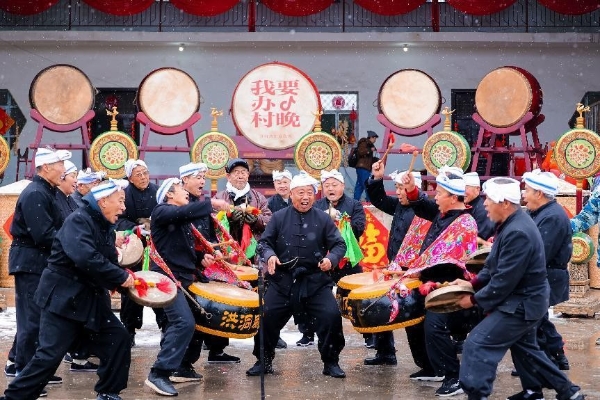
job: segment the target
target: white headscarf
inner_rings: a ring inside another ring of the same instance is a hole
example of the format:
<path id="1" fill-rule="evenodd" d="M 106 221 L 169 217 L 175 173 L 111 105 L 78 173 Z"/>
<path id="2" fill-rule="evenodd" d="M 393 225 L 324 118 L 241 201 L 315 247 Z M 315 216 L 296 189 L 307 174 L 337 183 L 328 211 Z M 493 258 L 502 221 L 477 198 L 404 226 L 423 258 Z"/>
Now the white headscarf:
<path id="1" fill-rule="evenodd" d="M 457 176 L 462 177 L 463 177 L 464 172 L 461 168 L 450 166 L 444 165 L 438 169 L 438 175 L 441 174 L 445 174 L 450 173 Z"/>
<path id="2" fill-rule="evenodd" d="M 479 176 L 477 172 L 471 172 L 463 174 L 463 178 L 466 186 L 480 187 L 480 185 L 481 185 Z"/>
<path id="3" fill-rule="evenodd" d="M 284 171 L 273 170 L 272 173 L 273 180 L 274 182 L 280 180 L 284 178 L 286 178 L 290 180 L 292 179 L 292 175 L 291 172 L 286 169 L 282 170 Z"/>
<path id="4" fill-rule="evenodd" d="M 546 194 L 552 196 L 556 196 L 558 193 L 558 187 L 559 183 L 558 179 L 555 175 L 550 172 L 543 172 L 542 173 L 540 169 L 536 169 L 530 172 L 526 172 L 523 174 L 522 181 L 533 189 L 541 191 Z"/>
<path id="5" fill-rule="evenodd" d="M 110 195 L 119 190 L 124 190 L 129 184 L 128 180 L 114 179 L 109 179 L 109 180 L 98 185 L 92 188 L 91 192 L 95 200 L 99 200 Z"/>
<path id="6" fill-rule="evenodd" d="M 142 166 L 146 168 L 148 168 L 147 167 L 146 163 L 142 160 L 129 159 L 124 163 L 124 168 L 127 178 L 130 178 L 133 170 L 135 167 Z"/>
<path id="7" fill-rule="evenodd" d="M 398 172 L 397 170 L 390 173 L 389 177 L 396 183 L 402 184 L 402 177 L 407 174 L 405 173 L 408 171 L 404 171 Z M 415 184 L 417 187 L 421 187 L 422 183 L 421 173 L 413 171 L 410 173 L 412 174 L 414 178 Z"/>
<path id="8" fill-rule="evenodd" d="M 34 161 L 36 168 L 46 164 L 52 164 L 57 162 L 66 160 L 70 159 L 72 155 L 70 151 L 64 150 L 55 150 L 48 148 L 39 148 L 36 153 Z"/>
<path id="9" fill-rule="evenodd" d="M 333 178 L 337 180 L 342 183 L 344 183 L 344 179 L 341 173 L 336 169 L 332 169 L 331 171 L 321 170 L 321 182 L 323 182 L 330 178 Z"/>
<path id="10" fill-rule="evenodd" d="M 67 174 L 73 173 L 77 171 L 77 166 L 76 168 L 75 164 L 68 160 L 65 160 L 64 163 L 65 171 L 63 175 L 64 176 L 69 175 Z"/>
<path id="11" fill-rule="evenodd" d="M 180 178 L 182 178 L 186 176 L 191 176 L 195 175 L 199 173 L 203 173 L 208 171 L 208 168 L 206 164 L 202 163 L 189 163 L 180 167 L 179 168 Z"/>
<path id="12" fill-rule="evenodd" d="M 444 173 L 439 173 L 436 178 L 436 183 L 452 194 L 460 196 L 465 196 L 465 183 L 464 179 L 460 178 L 455 179 L 451 179 Z"/>
<path id="13" fill-rule="evenodd" d="M 80 170 L 78 173 L 77 178 L 78 184 L 90 184 L 96 181 L 100 181 L 105 177 L 106 173 L 103 171 L 92 172 L 90 168 L 85 169 L 87 170 Z"/>
<path id="14" fill-rule="evenodd" d="M 319 182 L 314 178 L 304 171 L 302 169 L 298 174 L 293 177 L 290 184 L 290 191 L 297 187 L 312 185 L 316 194 L 318 192 L 318 188 Z"/>
<path id="15" fill-rule="evenodd" d="M 520 204 L 521 198 L 520 183 L 515 179 L 504 177 L 495 177 L 484 182 L 483 186 L 483 190 L 487 197 L 495 203 L 499 203 L 504 201 L 508 201 L 514 204 Z"/>
<path id="16" fill-rule="evenodd" d="M 158 204 L 162 203 L 164 200 L 166 193 L 168 192 L 172 185 L 181 183 L 181 179 L 174 177 L 170 178 L 168 178 L 162 183 L 157 191 L 156 200 Z"/>

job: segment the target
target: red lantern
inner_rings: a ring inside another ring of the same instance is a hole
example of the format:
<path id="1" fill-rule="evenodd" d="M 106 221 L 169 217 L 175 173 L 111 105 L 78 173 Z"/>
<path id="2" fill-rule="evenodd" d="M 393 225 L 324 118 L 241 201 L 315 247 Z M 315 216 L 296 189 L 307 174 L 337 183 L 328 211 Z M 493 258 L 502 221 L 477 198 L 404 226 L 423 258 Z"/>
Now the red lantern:
<path id="1" fill-rule="evenodd" d="M 349 133 L 348 142 L 353 145 L 356 141 L 355 130 L 355 121 L 357 120 L 358 116 L 357 112 L 355 110 L 355 106 L 353 105 L 351 111 L 349 115 L 349 118 L 352 124 L 352 129 L 350 135 Z"/>

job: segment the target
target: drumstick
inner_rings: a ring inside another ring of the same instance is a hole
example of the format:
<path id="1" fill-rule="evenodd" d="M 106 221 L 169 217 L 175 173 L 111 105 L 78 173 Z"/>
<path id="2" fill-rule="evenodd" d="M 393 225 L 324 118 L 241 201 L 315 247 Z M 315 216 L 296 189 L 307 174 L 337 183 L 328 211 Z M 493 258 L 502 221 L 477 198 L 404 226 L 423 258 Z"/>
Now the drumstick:
<path id="1" fill-rule="evenodd" d="M 419 153 L 418 150 L 414 150 L 412 154 L 412 158 L 411 160 L 407 171 L 406 174 L 410 174 L 412 172 L 414 165 Z"/>
<path id="2" fill-rule="evenodd" d="M 386 150 L 380 161 L 383 165 L 385 165 L 389 151 L 391 150 L 394 145 L 394 141 L 392 140 L 391 139 L 388 143 L 387 149 Z"/>
<path id="3" fill-rule="evenodd" d="M 223 246 L 226 246 L 231 244 L 235 242 L 233 239 L 231 239 L 223 242 L 215 243 L 216 244 L 209 243 L 209 246 L 214 249 L 215 248 Z"/>

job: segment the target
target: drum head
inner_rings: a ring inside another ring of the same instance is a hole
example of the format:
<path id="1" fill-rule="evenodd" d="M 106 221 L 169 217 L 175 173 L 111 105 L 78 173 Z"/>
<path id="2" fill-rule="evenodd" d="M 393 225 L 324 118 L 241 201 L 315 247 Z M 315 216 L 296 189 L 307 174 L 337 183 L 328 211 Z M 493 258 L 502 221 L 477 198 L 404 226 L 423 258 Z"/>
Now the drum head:
<path id="1" fill-rule="evenodd" d="M 559 170 L 566 175 L 576 179 L 586 179 L 591 176 L 593 176 L 600 171 L 600 157 L 598 157 L 598 152 L 600 148 L 600 137 L 593 131 L 581 128 L 575 128 L 563 134 L 554 147 L 554 157 Z"/>
<path id="2" fill-rule="evenodd" d="M 68 65 L 54 65 L 43 70 L 35 77 L 30 87 L 29 95 L 31 107 L 37 110 L 46 120 L 59 125 L 67 125 L 79 121 L 88 111 L 93 109 L 95 96 L 95 91 L 88 77 L 78 68 Z"/>
<path id="3" fill-rule="evenodd" d="M 201 162 L 207 165 L 208 169 L 205 176 L 209 179 L 219 179 L 226 176 L 225 169 L 230 159 L 238 158 L 238 150 L 233 140 L 228 136 L 219 132 L 209 132 L 197 138 L 190 151 L 190 157 L 192 162 Z"/>
<path id="4" fill-rule="evenodd" d="M 188 288 L 191 292 L 206 299 L 229 305 L 247 307 L 258 307 L 259 305 L 258 294 L 253 291 L 244 289 L 224 283 L 212 281 L 208 283 L 203 283 L 195 282 Z"/>
<path id="5" fill-rule="evenodd" d="M 483 247 L 471 254 L 470 258 L 466 262 L 467 266 L 469 264 L 484 264 L 491 250 L 491 247 Z"/>
<path id="6" fill-rule="evenodd" d="M 476 89 L 475 100 L 476 109 L 481 118 L 489 124 L 495 127 L 509 127 L 514 125 L 522 119 L 531 108 L 533 99 L 533 89 L 527 77 L 517 69 L 512 67 L 501 67 L 490 72 L 483 78 Z"/>
<path id="7" fill-rule="evenodd" d="M 236 265 L 231 267 L 231 268 L 238 278 L 239 279 L 245 281 L 254 281 L 258 280 L 258 270 L 255 268 L 244 266 L 238 266 Z"/>
<path id="8" fill-rule="evenodd" d="M 439 88 L 435 81 L 428 75 L 420 70 L 410 69 L 405 69 L 397 72 L 388 77 L 381 86 L 379 96 L 379 110 L 391 123 L 399 127 L 407 129 L 411 129 L 423 126 L 435 115 L 440 112 L 441 102 L 441 93 Z"/>
<path id="9" fill-rule="evenodd" d="M 428 294 L 425 299 L 425 308 L 433 312 L 440 313 L 448 313 L 460 310 L 463 308 L 456 304 L 458 298 L 465 294 L 473 294 L 474 292 L 472 288 L 458 285 L 453 285 L 447 286 L 435 290 Z"/>
<path id="10" fill-rule="evenodd" d="M 348 290 L 352 290 L 363 286 L 373 284 L 383 280 L 385 276 L 383 274 L 379 274 L 377 280 L 375 280 L 373 272 L 365 272 L 356 274 L 348 275 L 341 278 L 338 282 L 338 287 Z"/>
<path id="11" fill-rule="evenodd" d="M 455 132 L 442 131 L 434 134 L 426 140 L 422 151 L 423 162 L 428 172 L 435 176 L 438 174 L 438 169 L 445 165 L 461 168 L 464 172 L 468 167 L 471 160 L 471 150 L 468 143 L 463 136 Z"/>
<path id="12" fill-rule="evenodd" d="M 289 148 L 295 145 L 303 136 L 312 131 L 316 120 L 315 114 L 322 109 L 318 90 L 312 80 L 302 71 L 291 65 L 273 62 L 259 66 L 247 73 L 239 82 L 234 92 L 231 106 L 233 121 L 239 132 L 254 144 L 264 149 L 279 150 Z"/>
<path id="13" fill-rule="evenodd" d="M 117 252 L 119 253 L 119 264 L 126 268 L 132 267 L 139 263 L 143 259 L 144 247 L 142 241 L 134 234 L 127 234 L 124 245 L 120 248 L 117 248 Z M 118 232 L 122 234 L 125 234 L 125 232 Z"/>
<path id="14" fill-rule="evenodd" d="M 572 243 L 573 247 L 572 254 L 570 261 L 575 264 L 582 264 L 587 263 L 591 260 L 593 256 L 595 251 L 594 244 L 592 238 L 588 235 L 582 232 L 578 232 L 573 235 L 572 239 Z"/>
<path id="15" fill-rule="evenodd" d="M 138 149 L 136 143 L 130 136 L 123 132 L 117 131 L 108 131 L 95 138 L 90 147 L 89 156 L 89 161 L 92 168 L 97 171 L 105 171 L 108 178 L 119 179 L 126 176 L 124 167 L 125 163 L 128 159 L 138 159 Z"/>
<path id="16" fill-rule="evenodd" d="M 189 119 L 198 111 L 200 104 L 200 93 L 194 80 L 186 72 L 173 68 L 160 68 L 150 73 L 142 82 L 138 90 L 138 94 L 137 103 L 141 111 L 154 123 L 163 127 L 176 127 L 181 125 Z"/>
<path id="17" fill-rule="evenodd" d="M 314 178 L 320 178 L 321 170 L 339 169 L 342 159 L 342 150 L 340 145 L 334 137 L 328 134 L 320 132 L 313 132 L 302 137 L 296 146 L 294 152 L 294 156 L 295 162 L 299 169 L 305 171 Z"/>
<path id="18" fill-rule="evenodd" d="M 145 306 L 156 308 L 160 308 L 165 307 L 171 304 L 175 301 L 177 294 L 177 287 L 173 281 L 165 275 L 152 271 L 141 271 L 133 273 L 136 281 L 136 286 L 128 288 L 128 294 L 131 299 L 138 304 Z M 144 282 L 147 286 L 144 290 Z"/>
<path id="19" fill-rule="evenodd" d="M 10 160 L 10 148 L 5 138 L 1 136 L 0 137 L 0 174 L 3 174 L 7 168 Z"/>

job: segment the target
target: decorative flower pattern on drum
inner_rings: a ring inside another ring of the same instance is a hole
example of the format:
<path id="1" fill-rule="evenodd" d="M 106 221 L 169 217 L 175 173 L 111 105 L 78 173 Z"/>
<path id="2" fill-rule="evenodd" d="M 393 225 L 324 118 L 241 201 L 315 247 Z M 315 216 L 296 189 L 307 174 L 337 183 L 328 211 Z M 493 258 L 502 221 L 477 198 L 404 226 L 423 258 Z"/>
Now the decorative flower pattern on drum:
<path id="1" fill-rule="evenodd" d="M 568 163 L 574 168 L 585 168 L 593 163 L 596 156 L 596 152 L 592 144 L 588 141 L 584 139 L 577 139 L 567 145 L 565 152 L 566 158 Z"/>
<path id="2" fill-rule="evenodd" d="M 448 141 L 440 141 L 432 147 L 430 156 L 432 161 L 437 168 L 439 168 L 445 165 L 454 166 L 457 159 L 457 155 L 458 151 L 454 145 L 454 144 Z"/>
<path id="3" fill-rule="evenodd" d="M 316 142 L 309 145 L 306 150 L 305 158 L 309 166 L 315 169 L 319 170 L 324 169 L 330 165 L 332 161 L 332 156 L 331 149 L 325 143 L 321 142 Z"/>
<path id="4" fill-rule="evenodd" d="M 210 169 L 214 169 L 216 170 L 224 167 L 227 163 L 229 159 L 229 152 L 227 148 L 224 144 L 217 142 L 213 142 L 206 145 L 202 151 L 201 159 L 205 162 Z"/>
<path id="5" fill-rule="evenodd" d="M 124 165 L 128 158 L 128 152 L 125 146 L 118 142 L 110 142 L 101 147 L 100 153 L 100 157 L 102 165 L 107 168 L 113 170 L 119 169 Z"/>

